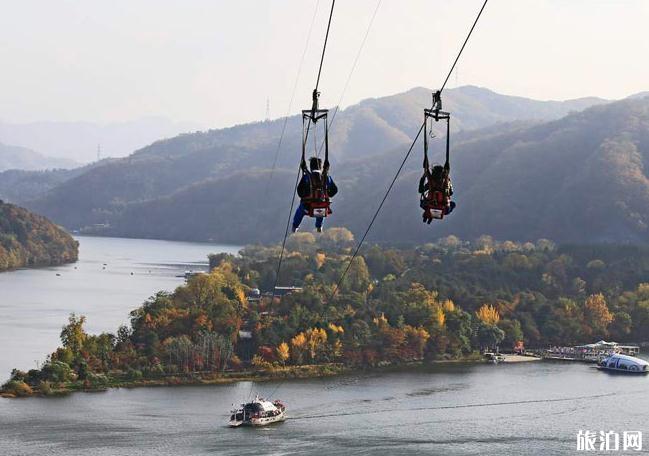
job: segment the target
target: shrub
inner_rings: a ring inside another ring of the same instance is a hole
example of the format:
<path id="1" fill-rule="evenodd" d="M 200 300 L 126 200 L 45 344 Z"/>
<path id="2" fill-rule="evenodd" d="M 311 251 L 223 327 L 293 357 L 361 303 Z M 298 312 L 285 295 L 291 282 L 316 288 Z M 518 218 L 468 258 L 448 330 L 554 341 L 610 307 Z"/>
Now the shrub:
<path id="1" fill-rule="evenodd" d="M 101 374 L 89 373 L 87 376 L 87 382 L 90 387 L 100 387 L 107 386 L 109 383 L 109 379 L 105 374 Z"/>
<path id="2" fill-rule="evenodd" d="M 142 379 L 143 376 L 142 371 L 134 369 L 129 369 L 127 372 L 127 378 L 131 380 L 137 380 Z"/>
<path id="3" fill-rule="evenodd" d="M 19 369 L 13 369 L 11 373 L 11 380 L 21 381 L 25 381 L 27 374 L 26 372 L 18 370 Z"/>
<path id="4" fill-rule="evenodd" d="M 50 395 L 52 394 L 52 390 L 51 385 L 49 381 L 41 381 L 38 385 L 38 387 L 39 391 L 45 395 Z"/>
<path id="5" fill-rule="evenodd" d="M 22 397 L 29 396 L 33 394 L 32 388 L 28 384 L 23 381 L 11 380 L 4 385 L 3 386 L 3 391 L 7 393 L 12 394 L 18 397 Z"/>
<path id="6" fill-rule="evenodd" d="M 73 381 L 77 380 L 77 376 L 69 365 L 60 361 L 51 361 L 42 367 L 38 380 L 48 381 L 58 383 Z M 30 371 L 30 378 L 33 371 Z M 32 384 L 38 384 L 37 382 Z"/>

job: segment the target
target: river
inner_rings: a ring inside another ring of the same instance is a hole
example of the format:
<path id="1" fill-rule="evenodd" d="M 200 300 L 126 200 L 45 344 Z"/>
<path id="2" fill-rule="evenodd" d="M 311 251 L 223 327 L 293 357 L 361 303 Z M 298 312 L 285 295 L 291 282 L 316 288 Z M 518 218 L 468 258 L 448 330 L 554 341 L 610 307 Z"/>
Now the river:
<path id="1" fill-rule="evenodd" d="M 87 317 L 86 330 L 92 333 L 107 331 L 115 333 L 119 325 L 128 323 L 128 312 L 138 307 L 149 297 L 159 290 L 172 290 L 185 282 L 181 276 L 186 270 L 208 270 L 207 254 L 221 252 L 236 253 L 240 247 L 201 243 L 77 236 L 80 246 L 78 262 L 61 266 L 35 269 L 24 269 L 0 273 L 0 373 L 0 380 L 8 378 L 12 368 L 32 369 L 59 345 L 59 334 L 71 312 Z"/>
<path id="2" fill-rule="evenodd" d="M 649 378 L 606 374 L 587 365 L 556 362 L 531 362 L 510 365 L 464 364 L 435 365 L 416 369 L 358 373 L 329 378 L 260 383 L 243 382 L 229 385 L 117 389 L 99 393 L 79 393 L 57 398 L 0 399 L 0 455 L 284 455 L 301 454 L 338 455 L 536 455 L 575 454 L 578 431 L 644 431 L 644 453 L 649 447 Z M 126 320 L 129 311 L 158 289 L 171 289 L 183 281 L 174 276 L 188 267 L 203 267 L 205 254 L 211 251 L 234 251 L 229 247 L 154 241 L 81 238 L 81 259 L 76 265 L 0 274 L 4 318 L 0 327 L 3 373 L 12 365 L 25 367 L 56 346 L 59 330 L 70 311 L 87 315 L 89 331 L 113 330 Z M 289 419 L 284 423 L 261 429 L 229 429 L 225 425 L 231 404 L 240 402 L 254 393 L 273 393 L 287 404 Z"/>

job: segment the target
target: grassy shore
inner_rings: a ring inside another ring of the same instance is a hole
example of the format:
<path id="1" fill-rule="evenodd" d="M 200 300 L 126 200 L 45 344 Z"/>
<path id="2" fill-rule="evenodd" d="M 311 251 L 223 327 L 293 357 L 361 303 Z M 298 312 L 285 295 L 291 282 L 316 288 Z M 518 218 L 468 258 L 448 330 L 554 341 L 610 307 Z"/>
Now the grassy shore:
<path id="1" fill-rule="evenodd" d="M 292 379 L 324 377 L 338 375 L 350 370 L 341 364 L 329 363 L 328 364 L 276 367 L 269 369 L 246 370 L 240 371 L 179 373 L 149 378 L 134 379 L 115 376 L 107 376 L 107 381 L 93 384 L 82 380 L 48 385 L 44 388 L 40 387 L 15 388 L 13 385 L 0 391 L 0 397 L 9 398 L 37 396 L 53 396 L 62 395 L 77 391 L 90 392 L 104 391 L 110 388 L 130 388 L 150 386 L 207 385 L 226 384 L 244 381 L 253 381 L 258 382 L 282 379 Z"/>
<path id="2" fill-rule="evenodd" d="M 378 366 L 363 368 L 351 368 L 338 363 L 294 366 L 275 366 L 271 368 L 250 370 L 218 372 L 200 372 L 169 374 L 153 378 L 134 379 L 117 376 L 107 376 L 107 381 L 95 384 L 80 380 L 72 382 L 49 384 L 43 387 L 25 388 L 18 388 L 13 387 L 0 390 L 0 397 L 9 398 L 39 396 L 56 396 L 68 394 L 74 392 L 96 392 L 105 391 L 111 388 L 126 388 L 187 385 L 209 385 L 228 384 L 243 381 L 263 382 L 276 380 L 313 378 L 334 376 L 352 372 L 367 371 L 388 371 L 396 369 L 402 369 L 419 368 L 426 365 L 454 363 L 475 363 L 483 360 L 480 354 L 472 354 L 462 358 L 427 361 L 418 361 L 396 364 L 384 363 Z"/>

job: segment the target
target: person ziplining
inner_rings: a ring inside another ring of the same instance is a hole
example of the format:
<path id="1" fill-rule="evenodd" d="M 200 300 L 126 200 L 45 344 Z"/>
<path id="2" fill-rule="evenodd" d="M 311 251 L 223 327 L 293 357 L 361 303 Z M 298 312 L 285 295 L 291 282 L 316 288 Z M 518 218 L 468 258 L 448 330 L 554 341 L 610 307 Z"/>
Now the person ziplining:
<path id="1" fill-rule="evenodd" d="M 302 111 L 303 126 L 302 143 L 302 150 L 300 166 L 302 176 L 297 187 L 297 193 L 300 198 L 300 202 L 293 218 L 292 232 L 296 232 L 305 216 L 314 217 L 316 230 L 321 233 L 324 219 L 332 213 L 330 200 L 338 191 L 337 187 L 329 174 L 328 125 L 328 110 L 319 108 L 318 104 L 319 92 L 314 89 L 311 109 Z M 307 168 L 306 152 L 310 127 L 313 125 L 315 140 L 315 130 L 321 120 L 324 132 L 324 164 L 317 154 L 309 158 L 309 165 Z"/>
<path id="2" fill-rule="evenodd" d="M 433 218 L 440 218 L 451 213 L 456 206 L 451 199 L 453 191 L 450 180 L 450 164 L 449 159 L 450 137 L 450 114 L 441 110 L 441 95 L 487 4 L 488 0 L 484 1 L 440 89 L 433 94 L 433 107 L 424 111 L 425 118 L 418 130 L 411 144 L 362 236 L 352 254 L 332 291 L 329 295 L 330 299 L 335 296 L 350 268 L 358 254 L 368 234 L 377 218 L 408 159 L 419 137 L 424 130 L 425 143 L 424 150 L 424 175 L 420 182 L 420 207 L 424 209 L 423 220 L 427 223 L 431 222 Z M 430 116 L 436 121 L 446 120 L 447 124 L 446 145 L 446 164 L 440 169 L 434 166 L 431 170 L 427 158 L 427 121 Z M 433 214 L 433 208 L 437 211 Z"/>
<path id="3" fill-rule="evenodd" d="M 433 95 L 433 108 L 424 110 L 424 159 L 423 164 L 424 172 L 419 182 L 420 206 L 424 211 L 422 217 L 424 223 L 430 224 L 433 219 L 441 219 L 452 212 L 456 206 L 455 202 L 451 200 L 453 189 L 450 177 L 450 162 L 449 158 L 450 142 L 450 113 L 442 111 L 441 91 L 436 91 Z M 436 121 L 445 120 L 447 128 L 446 135 L 446 159 L 444 165 L 434 164 L 431 168 L 428 157 L 428 119 Z"/>
<path id="4" fill-rule="evenodd" d="M 324 218 L 332 213 L 330 206 L 330 198 L 336 195 L 338 191 L 337 187 L 332 178 L 322 166 L 322 160 L 316 157 L 309 158 L 309 165 L 308 169 L 305 161 L 301 162 L 302 177 L 297 189 L 297 193 L 301 200 L 296 210 L 293 220 L 292 232 L 297 232 L 305 215 L 309 215 L 315 218 L 315 224 L 317 232 L 322 232 Z"/>

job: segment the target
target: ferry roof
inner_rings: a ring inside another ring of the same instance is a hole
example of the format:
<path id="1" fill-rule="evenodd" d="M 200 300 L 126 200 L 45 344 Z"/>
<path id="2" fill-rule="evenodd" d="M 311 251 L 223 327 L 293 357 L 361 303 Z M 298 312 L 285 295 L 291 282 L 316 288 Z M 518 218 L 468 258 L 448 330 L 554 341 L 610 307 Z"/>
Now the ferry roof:
<path id="1" fill-rule="evenodd" d="M 649 366 L 649 362 L 639 358 L 627 355 L 619 354 L 614 354 L 607 358 L 608 359 L 622 359 L 640 365 L 645 366 Z"/>

